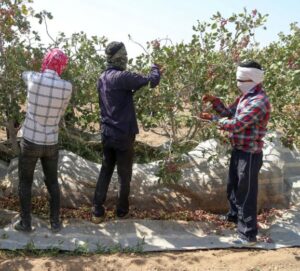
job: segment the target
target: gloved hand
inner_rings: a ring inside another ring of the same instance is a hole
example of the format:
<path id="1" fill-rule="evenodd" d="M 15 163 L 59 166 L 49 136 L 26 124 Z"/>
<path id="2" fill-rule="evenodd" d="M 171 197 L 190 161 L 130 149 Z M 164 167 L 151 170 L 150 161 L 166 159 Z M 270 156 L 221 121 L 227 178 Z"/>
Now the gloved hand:
<path id="1" fill-rule="evenodd" d="M 165 69 L 161 64 L 155 63 L 153 64 L 156 66 L 157 66 L 160 72 L 160 74 L 163 74 L 165 70 Z"/>
<path id="2" fill-rule="evenodd" d="M 214 96 L 209 94 L 205 94 L 202 98 L 202 100 L 204 103 L 209 102 L 213 103 L 217 98 L 218 100 L 218 98 Z"/>
<path id="3" fill-rule="evenodd" d="M 212 121 L 213 119 L 213 115 L 210 113 L 202 112 L 199 114 L 199 118 L 206 121 Z"/>

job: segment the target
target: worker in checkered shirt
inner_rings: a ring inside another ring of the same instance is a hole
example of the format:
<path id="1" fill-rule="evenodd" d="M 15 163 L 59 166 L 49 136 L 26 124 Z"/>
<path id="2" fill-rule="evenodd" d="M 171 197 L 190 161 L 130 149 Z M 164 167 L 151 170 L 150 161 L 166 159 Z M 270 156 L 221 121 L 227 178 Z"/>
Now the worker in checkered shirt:
<path id="1" fill-rule="evenodd" d="M 19 179 L 20 219 L 14 226 L 16 230 L 27 232 L 32 232 L 31 219 L 31 192 L 34 172 L 37 161 L 40 159 L 44 173 L 46 186 L 50 196 L 50 224 L 52 232 L 56 232 L 61 229 L 60 214 L 60 193 L 57 170 L 58 168 L 58 142 L 59 122 L 65 111 L 70 99 L 72 91 L 72 86 L 70 82 L 64 80 L 60 77 L 67 65 L 68 61 L 68 57 L 59 49 L 51 49 L 44 57 L 42 64 L 41 72 L 23 72 L 22 77 L 27 87 L 27 108 L 25 120 L 21 129 L 21 138 L 18 170 L 19 172 Z"/>
<path id="2" fill-rule="evenodd" d="M 236 75 L 237 85 L 241 93 L 232 105 L 226 107 L 219 98 L 209 95 L 203 96 L 203 102 L 210 102 L 218 115 L 213 115 L 204 111 L 200 114 L 200 118 L 207 120 L 216 122 L 220 129 L 229 132 L 229 137 L 233 148 L 231 156 L 227 186 L 227 196 L 230 206 L 229 211 L 225 218 L 227 220 L 236 223 L 239 237 L 234 243 L 241 244 L 254 244 L 257 239 L 257 205 L 258 183 L 258 175 L 263 162 L 263 158 L 262 149 L 264 144 L 263 139 L 266 133 L 271 109 L 268 97 L 262 87 L 264 72 L 261 67 L 261 65 L 254 61 L 247 61 L 238 66 Z"/>

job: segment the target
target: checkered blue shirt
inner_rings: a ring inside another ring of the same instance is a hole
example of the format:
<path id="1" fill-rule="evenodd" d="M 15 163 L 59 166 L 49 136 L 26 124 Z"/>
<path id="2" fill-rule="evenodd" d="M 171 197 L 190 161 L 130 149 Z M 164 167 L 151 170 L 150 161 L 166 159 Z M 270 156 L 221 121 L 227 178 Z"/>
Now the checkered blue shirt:
<path id="1" fill-rule="evenodd" d="M 72 89 L 71 83 L 60 78 L 56 72 L 52 70 L 46 69 L 43 73 L 31 72 L 25 72 L 21 75 L 27 87 L 27 108 L 26 117 L 21 129 L 21 133 L 22 137 L 31 142 L 41 145 L 53 145 L 58 143 L 59 122 L 65 111 L 71 97 Z"/>

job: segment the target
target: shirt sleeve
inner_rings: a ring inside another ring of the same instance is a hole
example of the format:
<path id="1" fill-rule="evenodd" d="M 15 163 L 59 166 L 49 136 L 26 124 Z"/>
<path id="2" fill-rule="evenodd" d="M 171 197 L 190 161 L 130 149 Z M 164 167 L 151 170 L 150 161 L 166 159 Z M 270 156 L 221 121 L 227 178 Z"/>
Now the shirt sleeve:
<path id="1" fill-rule="evenodd" d="M 234 133 L 237 133 L 245 129 L 251 125 L 260 121 L 264 116 L 267 112 L 266 104 L 265 103 L 263 99 L 260 99 L 254 98 L 243 108 L 242 108 L 240 113 L 234 117 L 229 119 L 222 119 L 218 120 L 218 124 L 220 128 L 226 131 Z"/>
<path id="2" fill-rule="evenodd" d="M 120 83 L 122 87 L 122 88 L 136 91 L 137 90 L 144 86 L 148 85 L 150 82 L 150 87 L 153 88 L 159 84 L 160 78 L 160 73 L 158 68 L 156 65 L 152 65 L 149 75 L 145 76 L 135 73 L 129 72 L 127 71 L 123 73 L 120 79 Z"/>
<path id="3" fill-rule="evenodd" d="M 61 112 L 61 117 L 63 116 L 65 112 L 71 98 L 72 94 L 72 85 L 70 88 L 70 93 L 68 97 L 64 100 Z"/>
<path id="4" fill-rule="evenodd" d="M 222 101 L 218 98 L 213 102 L 213 108 L 220 116 L 221 117 L 231 117 L 235 115 L 236 109 L 240 98 L 237 98 L 234 103 L 233 103 L 227 107 L 224 105 Z"/>
<path id="5" fill-rule="evenodd" d="M 32 76 L 32 72 L 28 71 L 26 71 L 22 73 L 22 78 L 24 82 L 26 85 L 27 86 L 28 86 L 28 82 L 31 76 Z"/>

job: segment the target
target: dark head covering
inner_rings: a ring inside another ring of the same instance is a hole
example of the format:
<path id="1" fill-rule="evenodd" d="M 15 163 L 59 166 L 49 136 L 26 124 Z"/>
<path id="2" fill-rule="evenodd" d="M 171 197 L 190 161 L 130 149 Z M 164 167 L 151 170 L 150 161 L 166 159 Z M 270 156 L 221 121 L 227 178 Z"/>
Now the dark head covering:
<path id="1" fill-rule="evenodd" d="M 261 70 L 263 70 L 261 66 L 258 62 L 251 60 L 250 61 L 246 61 L 241 63 L 240 62 L 238 66 L 248 68 L 255 68 Z"/>
<path id="2" fill-rule="evenodd" d="M 105 50 L 107 64 L 108 68 L 113 68 L 111 67 L 122 69 L 120 70 L 125 70 L 127 65 L 128 60 L 127 56 L 127 52 L 125 46 L 122 42 L 117 42 L 115 41 L 108 44 Z"/>

